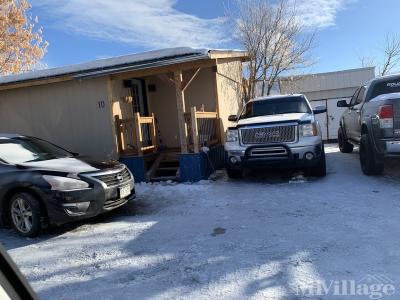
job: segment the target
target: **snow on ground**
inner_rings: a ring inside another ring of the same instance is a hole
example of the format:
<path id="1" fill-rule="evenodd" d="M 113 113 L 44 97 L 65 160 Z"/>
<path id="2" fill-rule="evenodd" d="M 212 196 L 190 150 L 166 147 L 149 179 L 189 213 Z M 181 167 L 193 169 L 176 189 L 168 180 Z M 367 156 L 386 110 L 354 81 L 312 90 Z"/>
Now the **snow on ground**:
<path id="1" fill-rule="evenodd" d="M 0 241 L 8 250 L 41 298 L 46 299 L 135 299 L 166 298 L 195 299 L 303 299 L 295 295 L 296 288 L 309 286 L 318 280 L 361 280 L 369 275 L 383 276 L 394 284 L 400 294 L 400 238 L 400 168 L 398 163 L 392 161 L 383 177 L 367 177 L 361 174 L 357 153 L 342 155 L 334 144 L 326 147 L 329 174 L 323 179 L 304 178 L 301 174 L 275 172 L 267 174 L 253 173 L 242 180 L 230 180 L 220 173 L 216 181 L 205 181 L 194 184 L 159 183 L 138 185 L 138 202 L 96 219 L 52 229 L 37 239 L 22 239 L 8 229 L 0 229 Z M 344 297 L 330 295 L 310 299 L 341 299 Z"/>

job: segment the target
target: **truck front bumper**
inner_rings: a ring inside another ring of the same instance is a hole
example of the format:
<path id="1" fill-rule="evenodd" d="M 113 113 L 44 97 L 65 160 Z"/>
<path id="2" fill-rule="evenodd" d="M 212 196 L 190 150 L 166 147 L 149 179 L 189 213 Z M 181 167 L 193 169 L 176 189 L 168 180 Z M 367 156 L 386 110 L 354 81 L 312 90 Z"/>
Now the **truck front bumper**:
<path id="1" fill-rule="evenodd" d="M 226 166 L 230 169 L 255 169 L 278 168 L 305 168 L 314 166 L 319 162 L 322 151 L 322 143 L 320 139 L 315 139 L 315 141 L 309 145 L 298 145 L 294 144 L 290 145 L 286 144 L 260 145 L 253 145 L 240 150 L 225 146 L 226 154 Z"/>

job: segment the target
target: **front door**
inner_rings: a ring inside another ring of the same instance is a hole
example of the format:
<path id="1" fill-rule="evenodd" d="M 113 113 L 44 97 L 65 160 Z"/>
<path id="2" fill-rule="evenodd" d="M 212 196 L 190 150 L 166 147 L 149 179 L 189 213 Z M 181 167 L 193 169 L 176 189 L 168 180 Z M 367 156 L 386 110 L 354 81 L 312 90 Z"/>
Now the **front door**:
<path id="1" fill-rule="evenodd" d="M 139 112 L 141 116 L 148 116 L 148 108 L 146 96 L 145 85 L 144 80 L 140 79 L 132 79 L 131 82 L 131 95 L 133 100 L 132 101 L 132 108 L 134 113 L 135 113 Z"/>
<path id="2" fill-rule="evenodd" d="M 350 127 L 351 125 L 350 131 L 351 139 L 352 139 L 357 142 L 359 142 L 361 137 L 361 127 L 360 112 L 364 102 L 365 93 L 366 91 L 366 87 L 361 87 L 359 92 L 355 101 L 350 108 L 351 113 L 350 114 Z"/>
<path id="3" fill-rule="evenodd" d="M 345 128 L 346 134 L 347 134 L 347 138 L 352 139 L 353 139 L 353 131 L 354 131 L 352 127 L 353 125 L 352 119 L 353 115 L 353 108 L 356 102 L 360 89 L 357 89 L 350 101 L 350 105 L 347 109 L 343 116 L 343 120 Z"/>

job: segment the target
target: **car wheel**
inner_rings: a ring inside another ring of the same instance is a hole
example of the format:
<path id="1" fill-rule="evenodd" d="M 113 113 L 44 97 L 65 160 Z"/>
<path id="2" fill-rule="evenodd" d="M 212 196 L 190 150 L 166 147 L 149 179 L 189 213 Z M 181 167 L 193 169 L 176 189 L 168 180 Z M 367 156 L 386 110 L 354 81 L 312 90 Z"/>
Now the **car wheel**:
<path id="1" fill-rule="evenodd" d="M 229 178 L 235 179 L 242 178 L 243 176 L 243 170 L 235 170 L 227 168 L 227 173 Z"/>
<path id="2" fill-rule="evenodd" d="M 361 137 L 359 150 L 360 154 L 360 162 L 362 170 L 365 175 L 378 175 L 382 173 L 384 169 L 384 165 L 383 158 L 378 155 L 374 150 L 371 144 L 370 139 L 368 134 L 363 134 Z"/>
<path id="3" fill-rule="evenodd" d="M 307 172 L 309 176 L 320 177 L 325 177 L 326 175 L 326 158 L 325 154 L 324 145 L 322 145 L 321 153 L 320 158 L 316 166 L 313 167 L 309 169 L 309 172 Z"/>
<path id="4" fill-rule="evenodd" d="M 338 131 L 338 138 L 339 148 L 342 153 L 350 153 L 352 152 L 354 147 L 353 144 L 349 143 L 345 137 L 345 135 L 341 126 Z"/>
<path id="5" fill-rule="evenodd" d="M 41 214 L 42 216 L 41 207 L 39 201 L 31 195 L 27 193 L 16 193 L 11 199 L 9 208 L 10 210 L 10 215 L 12 222 L 13 226 L 18 233 L 19 234 L 24 237 L 33 237 L 37 236 L 40 232 L 41 228 Z"/>

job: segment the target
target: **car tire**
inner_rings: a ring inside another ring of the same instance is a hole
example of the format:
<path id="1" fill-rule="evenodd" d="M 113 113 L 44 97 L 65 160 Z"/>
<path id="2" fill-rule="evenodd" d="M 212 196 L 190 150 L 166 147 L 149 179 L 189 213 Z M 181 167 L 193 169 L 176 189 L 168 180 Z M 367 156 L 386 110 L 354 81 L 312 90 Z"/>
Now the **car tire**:
<path id="1" fill-rule="evenodd" d="M 361 168 L 364 174 L 369 176 L 372 175 L 379 175 L 383 173 L 384 167 L 384 162 L 382 157 L 375 152 L 372 145 L 368 134 L 363 134 L 361 137 L 359 150 L 360 156 L 360 162 Z"/>
<path id="2" fill-rule="evenodd" d="M 38 236 L 41 230 L 41 225 L 42 211 L 40 202 L 34 197 L 31 194 L 22 192 L 14 194 L 11 198 L 9 206 L 9 212 L 11 221 L 14 228 L 18 234 L 24 237 L 34 237 Z"/>
<path id="3" fill-rule="evenodd" d="M 349 143 L 345 136 L 345 135 L 343 130 L 341 126 L 338 131 L 338 138 L 339 148 L 342 153 L 350 153 L 352 152 L 354 147 L 353 144 Z"/>
<path id="4" fill-rule="evenodd" d="M 236 170 L 227 168 L 227 173 L 229 178 L 234 179 L 238 179 L 243 177 L 243 170 Z"/>
<path id="5" fill-rule="evenodd" d="M 326 175 L 326 158 L 325 154 L 324 145 L 322 145 L 321 153 L 320 158 L 316 166 L 313 167 L 308 170 L 310 171 L 307 172 L 309 176 L 318 177 L 325 177 Z"/>

